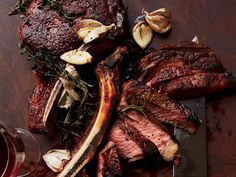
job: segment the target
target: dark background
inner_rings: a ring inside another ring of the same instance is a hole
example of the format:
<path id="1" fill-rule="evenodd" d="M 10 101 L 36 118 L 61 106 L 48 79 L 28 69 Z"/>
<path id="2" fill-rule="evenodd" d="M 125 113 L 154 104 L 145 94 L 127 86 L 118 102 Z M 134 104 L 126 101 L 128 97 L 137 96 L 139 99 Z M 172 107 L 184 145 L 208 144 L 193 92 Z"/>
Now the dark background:
<path id="1" fill-rule="evenodd" d="M 145 0 L 124 0 L 125 5 L 128 6 L 128 17 L 131 24 L 144 7 L 148 12 L 158 8 L 165 7 L 169 9 L 172 13 L 173 21 L 173 29 L 168 38 L 156 35 L 152 43 L 153 47 L 157 47 L 164 43 L 181 41 L 186 40 L 191 40 L 196 34 L 200 41 L 210 46 L 221 60 L 228 71 L 236 71 L 236 0 Z M 19 16 L 9 17 L 7 14 L 17 0 L 0 0 L 0 114 L 1 120 L 5 120 L 10 125 L 16 127 L 25 127 L 25 122 L 27 110 L 27 100 L 31 92 L 33 85 L 33 80 L 30 66 L 25 57 L 20 55 L 18 51 L 18 40 L 17 31 L 21 21 Z M 236 99 L 236 95 L 229 95 L 227 96 L 218 96 L 207 98 L 207 121 L 208 143 L 208 169 L 209 177 L 236 177 Z M 43 148 L 43 152 L 47 150 L 49 140 L 42 136 L 37 136 Z"/>

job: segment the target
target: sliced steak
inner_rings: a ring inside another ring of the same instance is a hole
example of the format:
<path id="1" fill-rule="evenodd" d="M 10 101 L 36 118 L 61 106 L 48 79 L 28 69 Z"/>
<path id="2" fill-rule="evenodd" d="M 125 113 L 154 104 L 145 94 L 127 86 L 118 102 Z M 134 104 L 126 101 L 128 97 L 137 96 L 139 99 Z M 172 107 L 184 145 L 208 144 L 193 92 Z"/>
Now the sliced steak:
<path id="1" fill-rule="evenodd" d="M 202 96 L 218 92 L 223 90 L 228 89 L 236 88 L 236 73 L 234 72 L 228 72 L 224 73 L 200 73 L 193 75 L 182 77 L 163 84 L 161 85 L 159 89 L 159 93 L 165 93 L 172 98 L 177 99 L 191 98 L 194 97 Z"/>
<path id="2" fill-rule="evenodd" d="M 224 71 L 222 63 L 217 59 L 215 55 L 213 50 L 206 46 L 200 43 L 188 42 L 182 42 L 175 44 L 171 44 L 163 46 L 161 49 L 153 51 L 142 59 L 139 65 L 139 70 L 143 72 L 144 73 L 151 72 L 160 69 L 158 66 L 164 66 L 168 63 L 173 62 L 181 62 L 186 64 L 190 66 L 190 68 L 194 69 L 198 69 L 207 71 L 220 72 Z"/>
<path id="3" fill-rule="evenodd" d="M 116 148 L 114 143 L 110 141 L 110 143 L 109 141 L 100 153 L 99 152 L 98 160 L 98 164 L 97 177 L 121 177 L 122 175 L 122 171 L 121 166 L 117 152 Z"/>
<path id="4" fill-rule="evenodd" d="M 164 160 L 169 161 L 173 160 L 177 154 L 178 152 L 178 148 L 179 148 L 177 143 L 173 141 L 173 140 L 169 134 L 164 130 L 160 124 L 158 125 L 157 123 L 153 124 L 150 120 L 142 115 L 137 113 L 133 111 L 130 111 L 125 114 L 129 117 L 129 119 L 125 119 L 128 125 L 135 127 L 144 137 L 154 143 L 156 147 L 160 153 Z"/>
<path id="5" fill-rule="evenodd" d="M 121 156 L 125 159 L 129 160 L 130 161 L 135 161 L 144 157 L 144 153 L 140 146 L 130 138 L 125 132 L 121 130 L 120 126 L 122 126 L 122 121 L 118 120 L 113 126 L 109 133 L 109 138 L 108 136 L 109 141 L 111 141 L 115 143 L 118 153 Z"/>
<path id="6" fill-rule="evenodd" d="M 77 48 L 81 45 L 81 43 L 78 38 L 76 32 L 78 30 L 78 26 L 79 22 L 82 18 L 87 19 L 93 19 L 98 21 L 106 25 L 109 25 L 113 23 L 117 26 L 117 28 L 114 34 L 111 38 L 114 39 L 118 36 L 122 35 L 123 31 L 123 23 L 125 11 L 121 0 L 98 0 L 92 1 L 86 0 L 82 1 L 74 0 L 67 0 L 61 1 L 63 10 L 69 15 L 73 16 L 73 20 L 69 20 L 64 17 L 61 13 L 54 9 L 43 5 L 44 0 L 33 0 L 28 10 L 26 19 L 19 29 L 19 36 L 22 42 L 26 45 L 33 51 L 37 51 L 42 48 L 45 48 L 54 54 L 61 54 L 66 51 Z"/>
<path id="7" fill-rule="evenodd" d="M 137 81 L 131 80 L 123 85 L 123 90 L 119 109 L 125 109 L 129 105 L 142 106 L 149 119 L 154 122 L 158 122 L 160 121 L 185 130 L 191 133 L 195 133 L 199 126 L 200 126 L 201 122 L 198 118 L 195 113 L 194 113 L 188 108 L 167 97 L 165 94 L 160 94 L 153 89 Z"/>

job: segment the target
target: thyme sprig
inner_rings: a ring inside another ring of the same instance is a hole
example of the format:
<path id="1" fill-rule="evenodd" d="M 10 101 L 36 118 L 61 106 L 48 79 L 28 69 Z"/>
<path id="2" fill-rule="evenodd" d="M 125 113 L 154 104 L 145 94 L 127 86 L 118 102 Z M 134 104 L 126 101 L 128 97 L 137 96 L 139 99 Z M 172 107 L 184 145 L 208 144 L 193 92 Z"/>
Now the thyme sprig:
<path id="1" fill-rule="evenodd" d="M 27 12 L 29 6 L 32 1 L 33 0 L 18 0 L 14 7 L 13 8 L 8 14 L 9 15 L 15 15 L 21 13 L 23 14 Z"/>

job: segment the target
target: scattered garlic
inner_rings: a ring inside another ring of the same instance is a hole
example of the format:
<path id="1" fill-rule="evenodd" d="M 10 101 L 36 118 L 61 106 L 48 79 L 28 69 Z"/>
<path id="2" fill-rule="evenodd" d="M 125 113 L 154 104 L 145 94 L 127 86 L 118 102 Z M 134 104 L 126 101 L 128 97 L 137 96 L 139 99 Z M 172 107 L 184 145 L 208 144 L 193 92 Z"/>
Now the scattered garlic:
<path id="1" fill-rule="evenodd" d="M 133 33 L 132 31 L 133 37 L 134 39 L 139 46 L 144 49 L 145 48 L 146 48 L 151 41 L 153 36 L 153 32 L 152 30 L 145 22 L 141 21 L 140 22 L 136 24 L 133 28 Z"/>
<path id="2" fill-rule="evenodd" d="M 86 20 L 81 20 L 79 26 L 79 31 L 78 29 L 77 34 L 80 40 L 83 40 L 84 43 L 89 43 L 99 38 L 101 38 L 105 36 L 110 30 L 116 27 L 114 24 L 112 24 L 108 26 L 104 25 L 101 23 L 97 21 L 89 19 L 84 19 Z"/>
<path id="3" fill-rule="evenodd" d="M 145 17 L 146 22 L 148 23 L 152 30 L 158 33 L 164 33 L 171 29 L 171 15 L 170 11 L 165 8 L 161 8 L 161 9 L 156 10 L 150 13 L 144 11 Z"/>
<path id="4" fill-rule="evenodd" d="M 81 51 L 77 49 L 75 50 L 74 50 L 67 52 L 60 56 L 61 59 L 71 64 L 79 65 L 88 64 L 86 63 L 91 63 L 92 61 L 92 57 L 89 53 L 85 51 Z"/>
<path id="5" fill-rule="evenodd" d="M 66 160 L 70 160 L 71 158 L 70 152 L 68 150 L 64 150 L 55 149 L 48 151 L 43 157 L 43 158 L 49 168 L 54 172 L 59 172 L 63 170 L 63 165 L 64 165 L 63 161 Z"/>

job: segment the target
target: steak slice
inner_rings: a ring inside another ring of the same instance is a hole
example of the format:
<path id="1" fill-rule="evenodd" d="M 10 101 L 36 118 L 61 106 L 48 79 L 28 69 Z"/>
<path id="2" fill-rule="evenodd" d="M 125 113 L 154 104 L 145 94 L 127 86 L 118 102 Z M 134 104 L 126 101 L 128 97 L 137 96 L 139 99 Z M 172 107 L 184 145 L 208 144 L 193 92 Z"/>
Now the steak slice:
<path id="1" fill-rule="evenodd" d="M 129 160 L 129 162 L 138 160 L 143 158 L 144 157 L 144 153 L 140 146 L 135 142 L 122 130 L 121 130 L 120 126 L 122 126 L 122 121 L 118 119 L 114 125 L 112 127 L 109 133 L 108 139 L 113 142 L 115 143 L 118 154 L 124 158 L 125 159 Z"/>
<path id="2" fill-rule="evenodd" d="M 166 68 L 167 68 L 168 65 L 173 67 L 175 62 L 180 63 L 176 65 L 187 65 L 189 66 L 187 67 L 193 70 L 199 70 L 215 72 L 220 72 L 224 71 L 222 63 L 216 57 L 213 50 L 206 46 L 200 43 L 190 42 L 182 42 L 175 44 L 171 44 L 163 46 L 160 50 L 155 50 L 148 55 L 144 57 L 141 61 L 139 65 L 139 70 L 143 73 L 145 73 L 145 76 L 151 78 L 149 75 L 154 75 L 156 71 L 161 71 L 161 69 Z"/>
<path id="3" fill-rule="evenodd" d="M 98 164 L 97 177 L 121 177 L 122 175 L 122 171 L 121 166 L 117 152 L 116 148 L 114 143 L 110 141 L 110 143 L 109 141 L 100 153 L 99 152 L 98 160 Z"/>
<path id="4" fill-rule="evenodd" d="M 160 121 L 166 123 L 175 127 L 183 129 L 187 131 L 192 134 L 196 132 L 201 123 L 196 114 L 194 113 L 188 108 L 167 97 L 167 96 L 163 94 L 159 94 L 158 92 L 151 88 L 137 81 L 131 80 L 123 85 L 123 90 L 119 109 L 125 109 L 129 105 L 133 105 L 142 106 L 144 109 L 144 111 L 148 118 L 155 123 Z"/>
<path id="5" fill-rule="evenodd" d="M 192 75 L 179 78 L 168 82 L 161 85 L 158 92 L 161 93 L 165 93 L 172 98 L 176 99 L 180 99 L 196 97 L 214 93 L 227 89 L 231 89 L 236 87 L 236 73 L 234 72 L 227 72 L 225 73 L 199 73 Z"/>
<path id="6" fill-rule="evenodd" d="M 125 119 L 128 125 L 135 127 L 144 137 L 152 142 L 156 147 L 165 161 L 170 161 L 174 159 L 178 152 L 179 147 L 178 145 L 164 129 L 163 129 L 161 124 L 158 125 L 157 123 L 153 124 L 150 120 L 142 115 L 137 113 L 133 111 L 130 111 L 126 113 L 126 114 L 129 119 Z"/>
<path id="7" fill-rule="evenodd" d="M 125 11 L 121 0 L 93 0 L 95 1 L 85 0 L 81 1 L 75 0 L 67 0 L 61 1 L 62 7 L 66 13 L 73 16 L 73 20 L 68 20 L 56 10 L 53 9 L 47 6 L 43 6 L 43 0 L 33 0 L 28 10 L 26 19 L 21 26 L 19 30 L 19 36 L 23 44 L 27 45 L 31 50 L 35 52 L 42 48 L 49 50 L 52 54 L 61 54 L 64 52 L 77 48 L 82 44 L 79 40 L 76 33 L 78 29 L 79 22 L 82 18 L 87 19 L 93 19 L 98 21 L 106 25 L 109 25 L 113 23 L 117 26 L 117 28 L 114 34 L 113 39 L 117 37 L 122 35 L 123 31 L 123 23 Z"/>

